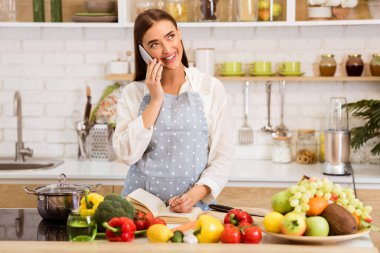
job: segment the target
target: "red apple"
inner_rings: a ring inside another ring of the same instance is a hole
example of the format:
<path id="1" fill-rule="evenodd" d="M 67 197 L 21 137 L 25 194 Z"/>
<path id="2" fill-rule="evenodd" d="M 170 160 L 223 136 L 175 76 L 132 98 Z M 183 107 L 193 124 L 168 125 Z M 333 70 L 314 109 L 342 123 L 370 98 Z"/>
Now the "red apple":
<path id="1" fill-rule="evenodd" d="M 294 212 L 290 212 L 285 215 L 280 224 L 280 228 L 281 232 L 282 233 L 286 235 L 294 235 L 301 236 L 305 233 L 306 229 L 306 222 L 304 217 L 300 214 Z"/>

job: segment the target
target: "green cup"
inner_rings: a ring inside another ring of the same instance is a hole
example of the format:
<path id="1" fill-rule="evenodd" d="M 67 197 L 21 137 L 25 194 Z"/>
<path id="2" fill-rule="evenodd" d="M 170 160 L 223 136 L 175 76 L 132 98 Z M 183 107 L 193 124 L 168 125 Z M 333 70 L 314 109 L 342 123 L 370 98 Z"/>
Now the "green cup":
<path id="1" fill-rule="evenodd" d="M 257 61 L 250 64 L 250 71 L 261 74 L 270 73 L 272 72 L 271 67 L 271 62 L 265 61 Z"/>
<path id="2" fill-rule="evenodd" d="M 286 62 L 282 62 L 282 64 L 280 66 L 280 71 L 284 73 L 299 73 L 301 70 L 301 63 L 297 61 L 284 61 Z"/>
<path id="3" fill-rule="evenodd" d="M 97 231 L 97 224 L 93 217 L 91 216 L 85 215 L 81 215 L 78 213 L 70 213 L 67 222 L 67 233 L 70 241 L 74 241 L 78 242 L 85 241 L 92 241 L 95 239 Z"/>
<path id="4" fill-rule="evenodd" d="M 220 71 L 223 73 L 241 73 L 242 71 L 242 66 L 241 62 L 237 62 L 234 61 L 230 62 L 226 62 L 222 63 Z"/>

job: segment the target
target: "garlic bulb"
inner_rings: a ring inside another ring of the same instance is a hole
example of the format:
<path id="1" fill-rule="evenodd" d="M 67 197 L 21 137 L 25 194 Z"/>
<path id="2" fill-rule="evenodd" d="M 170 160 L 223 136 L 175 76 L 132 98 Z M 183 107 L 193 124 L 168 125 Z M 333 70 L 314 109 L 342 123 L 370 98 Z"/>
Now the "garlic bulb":
<path id="1" fill-rule="evenodd" d="M 330 6 L 335 7 L 340 5 L 342 1 L 340 0 L 326 0 L 325 6 Z"/>
<path id="2" fill-rule="evenodd" d="M 353 8 L 357 6 L 358 4 L 358 0 L 342 0 L 341 6 L 344 8 Z"/>

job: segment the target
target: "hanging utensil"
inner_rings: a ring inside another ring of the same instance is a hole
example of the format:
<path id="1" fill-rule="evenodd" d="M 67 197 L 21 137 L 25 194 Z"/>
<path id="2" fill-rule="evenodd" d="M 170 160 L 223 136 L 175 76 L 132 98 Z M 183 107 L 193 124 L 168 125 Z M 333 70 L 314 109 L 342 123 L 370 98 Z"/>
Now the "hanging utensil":
<path id="1" fill-rule="evenodd" d="M 272 133 L 274 132 L 273 127 L 272 127 L 270 122 L 271 116 L 271 85 L 272 85 L 271 81 L 267 81 L 266 83 L 266 87 L 267 103 L 267 125 L 262 128 L 261 130 L 265 132 Z"/>
<path id="2" fill-rule="evenodd" d="M 285 87 L 285 79 L 284 81 L 283 79 L 282 84 L 280 87 L 280 94 L 281 102 L 280 100 L 281 107 L 280 124 L 276 127 L 274 132 L 272 134 L 273 137 L 291 137 L 291 134 L 286 126 L 285 127 L 284 120 L 284 105 Z"/>
<path id="3" fill-rule="evenodd" d="M 249 144 L 253 142 L 253 130 L 248 124 L 248 93 L 249 83 L 247 80 L 244 85 L 244 122 L 242 126 L 240 127 L 239 132 L 239 144 Z"/>

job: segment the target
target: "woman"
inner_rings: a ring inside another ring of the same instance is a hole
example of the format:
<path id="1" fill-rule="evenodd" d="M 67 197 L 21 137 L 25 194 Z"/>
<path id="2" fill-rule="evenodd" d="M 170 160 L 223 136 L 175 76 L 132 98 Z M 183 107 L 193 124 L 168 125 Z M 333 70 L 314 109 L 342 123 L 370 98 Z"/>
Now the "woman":
<path id="1" fill-rule="evenodd" d="M 142 188 L 159 197 L 167 203 L 173 212 L 190 212 L 194 204 L 206 210 L 208 204 L 217 197 L 227 182 L 230 171 L 230 162 L 232 158 L 232 136 L 226 94 L 221 82 L 213 77 L 201 73 L 195 68 L 188 68 L 188 61 L 183 47 L 181 34 L 173 17 L 163 11 L 151 9 L 144 12 L 136 18 L 134 30 L 134 40 L 136 71 L 135 82 L 128 85 L 123 89 L 121 98 L 118 103 L 116 128 L 113 139 L 115 152 L 130 167 L 122 193 L 123 197 L 138 188 Z M 147 65 L 143 59 L 138 48 L 140 44 L 153 59 Z M 187 192 L 179 197 L 183 191 Z"/>

